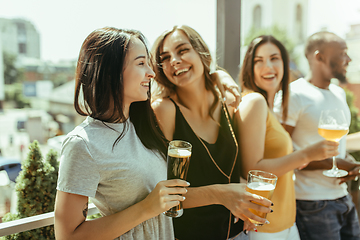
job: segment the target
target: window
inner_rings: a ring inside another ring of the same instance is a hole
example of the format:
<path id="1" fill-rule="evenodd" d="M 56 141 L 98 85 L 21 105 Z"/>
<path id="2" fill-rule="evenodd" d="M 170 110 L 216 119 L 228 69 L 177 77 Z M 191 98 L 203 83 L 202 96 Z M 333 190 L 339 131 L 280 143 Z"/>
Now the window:
<path id="1" fill-rule="evenodd" d="M 260 5 L 256 5 L 253 11 L 253 28 L 258 29 L 262 28 L 261 27 L 261 13 L 262 9 L 261 9 Z"/>
<path id="2" fill-rule="evenodd" d="M 296 14 L 295 29 L 297 38 L 301 41 L 303 40 L 303 14 L 302 7 L 299 3 L 296 7 Z"/>
<path id="3" fill-rule="evenodd" d="M 19 54 L 26 54 L 27 53 L 26 48 L 26 43 L 19 43 L 18 45 L 19 49 L 18 47 Z"/>
<path id="4" fill-rule="evenodd" d="M 16 24 L 17 28 L 17 36 L 18 48 L 19 54 L 26 54 L 27 51 L 26 47 L 27 39 L 26 28 L 25 24 L 21 22 L 17 22 Z"/>

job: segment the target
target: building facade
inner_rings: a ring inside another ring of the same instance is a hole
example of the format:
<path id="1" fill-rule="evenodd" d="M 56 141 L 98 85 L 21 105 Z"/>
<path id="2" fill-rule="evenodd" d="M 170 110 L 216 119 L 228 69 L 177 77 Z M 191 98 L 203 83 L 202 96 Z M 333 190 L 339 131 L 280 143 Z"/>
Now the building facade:
<path id="1" fill-rule="evenodd" d="M 273 26 L 277 26 L 282 29 L 284 29 L 292 40 L 297 44 L 302 44 L 306 38 L 308 21 L 307 23 L 308 9 L 308 0 L 285 0 L 287 1 L 279 0 L 242 0 L 241 21 L 242 21 L 241 30 L 242 36 L 246 36 L 250 32 L 251 28 L 259 29 L 264 28 L 269 28 Z"/>
<path id="2" fill-rule="evenodd" d="M 349 65 L 347 71 L 348 71 L 347 75 L 348 79 L 349 82 L 355 84 L 360 84 L 360 22 L 359 24 L 355 24 L 350 26 L 350 31 L 347 33 L 346 37 L 346 41 L 348 48 L 348 53 L 352 60 Z"/>
<path id="3" fill-rule="evenodd" d="M 4 51 L 10 54 L 22 57 L 36 58 L 39 59 L 40 57 L 40 35 L 34 25 L 29 21 L 22 19 L 12 19 L 0 18 L 0 26 L 2 41 L 2 47 Z"/>
<path id="4" fill-rule="evenodd" d="M 348 53 L 352 60 L 349 64 L 348 68 L 347 69 L 347 76 L 349 84 L 346 85 L 346 88 L 353 92 L 354 96 L 354 103 L 357 108 L 360 109 L 360 23 L 358 24 L 354 24 L 350 26 L 350 30 L 346 35 L 346 41 L 348 48 Z"/>

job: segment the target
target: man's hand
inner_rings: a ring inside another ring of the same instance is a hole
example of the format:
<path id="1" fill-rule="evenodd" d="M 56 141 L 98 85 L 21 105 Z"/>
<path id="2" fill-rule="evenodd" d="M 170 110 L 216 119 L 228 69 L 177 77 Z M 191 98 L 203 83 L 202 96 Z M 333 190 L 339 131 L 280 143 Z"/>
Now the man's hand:
<path id="1" fill-rule="evenodd" d="M 348 181 L 353 180 L 357 181 L 358 179 L 359 174 L 360 176 L 360 166 L 355 166 L 352 170 L 348 171 L 348 175 L 344 177 L 339 178 L 340 180 L 339 184 L 341 184 Z"/>

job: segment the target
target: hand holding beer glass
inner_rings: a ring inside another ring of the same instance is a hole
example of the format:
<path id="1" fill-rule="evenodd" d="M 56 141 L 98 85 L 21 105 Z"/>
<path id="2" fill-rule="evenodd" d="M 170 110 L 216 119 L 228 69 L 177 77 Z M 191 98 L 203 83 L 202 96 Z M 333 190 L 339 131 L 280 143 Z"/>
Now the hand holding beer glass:
<path id="1" fill-rule="evenodd" d="M 336 109 L 334 110 L 330 110 L 322 111 L 319 121 L 318 127 L 318 131 L 319 135 L 325 138 L 326 140 L 339 142 L 341 138 L 347 134 L 349 130 L 349 126 L 347 122 L 344 114 L 342 110 Z M 337 168 L 335 155 L 333 158 L 333 164 L 332 169 L 323 171 L 323 175 L 330 177 L 341 177 L 346 176 L 349 172 Z"/>
<path id="2" fill-rule="evenodd" d="M 250 192 L 250 193 L 258 195 L 268 199 L 271 200 L 274 190 L 276 186 L 277 178 L 277 176 L 271 173 L 266 172 L 258 170 L 250 170 L 248 173 L 246 191 Z M 267 213 L 262 212 L 254 210 L 255 209 L 249 209 L 251 212 L 258 216 L 262 218 L 266 218 Z M 255 226 L 259 226 L 263 225 L 263 224 L 257 221 L 250 219 L 251 222 L 255 224 Z"/>
<path id="3" fill-rule="evenodd" d="M 189 166 L 192 148 L 191 144 L 185 141 L 179 140 L 174 140 L 169 143 L 167 158 L 167 167 L 168 165 L 167 174 L 167 180 L 174 179 L 179 179 L 186 180 L 188 168 Z M 183 215 L 182 201 L 180 204 L 172 208 L 165 212 L 165 215 L 171 217 L 179 217 Z"/>

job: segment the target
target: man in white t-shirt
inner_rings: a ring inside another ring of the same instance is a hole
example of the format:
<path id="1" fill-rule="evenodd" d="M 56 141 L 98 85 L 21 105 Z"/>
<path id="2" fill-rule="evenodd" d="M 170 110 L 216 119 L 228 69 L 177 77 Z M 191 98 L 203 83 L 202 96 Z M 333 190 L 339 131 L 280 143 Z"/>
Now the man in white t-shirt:
<path id="1" fill-rule="evenodd" d="M 322 139 L 317 130 L 321 111 L 331 109 L 342 109 L 349 124 L 351 118 L 344 90 L 338 86 L 330 83 L 332 78 L 336 78 L 341 82 L 346 82 L 346 67 L 351 60 L 347 53 L 347 47 L 345 41 L 333 33 L 327 32 L 318 32 L 308 38 L 305 48 L 305 55 L 309 61 L 310 72 L 306 79 L 301 78 L 291 83 L 290 88 L 289 110 L 287 119 L 283 126 L 289 132 L 293 140 L 294 150 L 298 150 Z M 360 228 L 356 209 L 348 192 L 345 181 L 359 174 L 359 164 L 353 161 L 346 160 L 346 141 L 341 139 L 339 149 L 340 154 L 337 158 L 338 167 L 349 171 L 349 175 L 343 179 L 324 176 L 322 172 L 326 169 L 330 169 L 332 165 L 332 159 L 312 162 L 301 170 L 296 170 L 295 188 L 297 203 L 297 210 L 296 223 L 298 227 L 301 239 L 331 240 L 360 239 Z M 274 111 L 281 120 L 280 99 L 276 99 Z"/>

